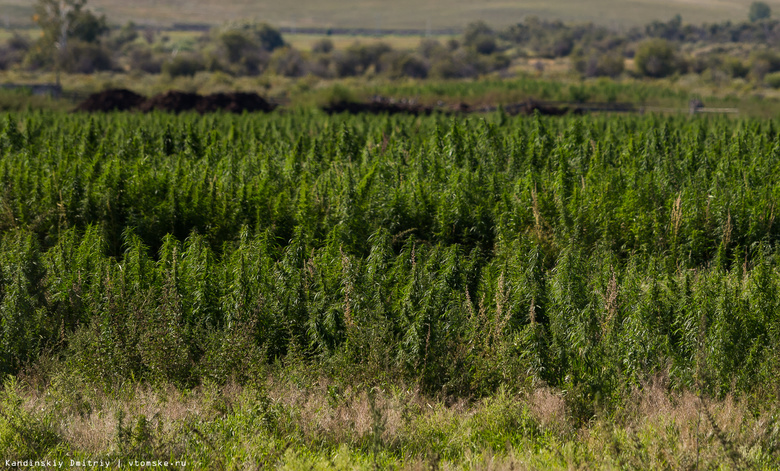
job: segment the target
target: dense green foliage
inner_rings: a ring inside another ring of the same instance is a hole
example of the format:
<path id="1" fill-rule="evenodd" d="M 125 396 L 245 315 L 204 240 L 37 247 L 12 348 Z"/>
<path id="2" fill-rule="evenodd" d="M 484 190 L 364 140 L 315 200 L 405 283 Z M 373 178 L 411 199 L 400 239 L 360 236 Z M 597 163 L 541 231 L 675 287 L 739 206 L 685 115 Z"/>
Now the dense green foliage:
<path id="1" fill-rule="evenodd" d="M 780 147 L 774 122 L 648 117 L 509 118 L 500 113 L 482 118 L 333 116 L 302 112 L 259 116 L 75 115 L 44 114 L 8 115 L 0 129 L 0 314 L 1 372 L 14 373 L 45 351 L 60 357 L 72 372 L 110 385 L 132 378 L 192 385 L 206 379 L 246 378 L 264 364 L 288 357 L 336 375 L 412 380 L 428 391 L 468 396 L 491 393 L 502 384 L 515 389 L 540 381 L 563 390 L 575 415 L 581 419 L 652 375 L 667 373 L 672 386 L 720 396 L 730 392 L 776 394 L 780 365 L 780 292 L 777 209 Z"/>
<path id="2" fill-rule="evenodd" d="M 770 18 L 771 14 L 771 8 L 765 2 L 759 1 L 755 1 L 750 5 L 749 14 L 749 20 L 752 22 L 763 20 Z"/>

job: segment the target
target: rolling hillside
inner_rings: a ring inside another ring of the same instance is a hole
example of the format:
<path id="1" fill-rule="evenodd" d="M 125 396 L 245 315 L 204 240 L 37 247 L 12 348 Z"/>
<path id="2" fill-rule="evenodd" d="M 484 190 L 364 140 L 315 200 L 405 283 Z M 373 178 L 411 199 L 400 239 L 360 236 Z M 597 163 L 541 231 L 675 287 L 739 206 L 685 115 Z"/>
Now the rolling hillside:
<path id="1" fill-rule="evenodd" d="M 473 20 L 482 19 L 496 26 L 503 26 L 521 21 L 525 16 L 534 15 L 544 18 L 568 21 L 589 21 L 617 27 L 627 27 L 644 24 L 654 19 L 666 20 L 679 13 L 686 22 L 699 23 L 729 20 L 738 21 L 746 17 L 751 0 L 530 0 L 521 2 L 505 0 L 397 0 L 393 2 L 374 0 L 296 0 L 284 2 L 241 0 L 138 0 L 131 2 L 116 0 L 90 0 L 89 4 L 98 11 L 106 14 L 115 24 L 131 20 L 138 23 L 168 26 L 178 23 L 218 24 L 225 21 L 248 18 L 263 20 L 278 26 L 308 27 L 391 28 L 432 29 L 458 28 Z M 0 24 L 30 24 L 33 0 L 0 0 Z M 780 13 L 780 0 L 766 1 L 776 13 Z"/>

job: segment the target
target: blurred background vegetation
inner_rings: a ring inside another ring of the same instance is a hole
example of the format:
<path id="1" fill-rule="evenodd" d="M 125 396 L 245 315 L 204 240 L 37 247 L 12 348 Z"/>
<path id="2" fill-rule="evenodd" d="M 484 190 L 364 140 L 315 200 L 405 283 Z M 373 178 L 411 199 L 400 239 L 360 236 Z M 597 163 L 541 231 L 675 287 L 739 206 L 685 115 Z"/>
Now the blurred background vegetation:
<path id="1" fill-rule="evenodd" d="M 663 84 L 705 95 L 775 96 L 780 85 L 780 21 L 773 19 L 770 5 L 756 1 L 742 12 L 744 21 L 700 24 L 687 23 L 678 15 L 667 21 L 653 21 L 643 26 L 613 27 L 592 23 L 567 23 L 528 16 L 518 23 L 498 28 L 480 20 L 446 32 L 377 30 L 375 35 L 364 31 L 332 30 L 317 31 L 293 30 L 250 20 L 234 21 L 211 27 L 163 28 L 129 22 L 121 25 L 89 8 L 85 0 L 68 0 L 62 9 L 59 2 L 40 0 L 34 7 L 35 28 L 8 26 L 0 32 L 0 82 L 21 83 L 62 80 L 67 87 L 86 92 L 122 84 L 144 94 L 174 87 L 191 91 L 240 88 L 267 89 L 285 83 L 281 98 L 306 89 L 326 87 L 334 80 L 354 79 L 369 84 L 396 81 L 441 81 L 529 77 L 577 82 L 601 77 L 624 82 L 665 79 Z"/>

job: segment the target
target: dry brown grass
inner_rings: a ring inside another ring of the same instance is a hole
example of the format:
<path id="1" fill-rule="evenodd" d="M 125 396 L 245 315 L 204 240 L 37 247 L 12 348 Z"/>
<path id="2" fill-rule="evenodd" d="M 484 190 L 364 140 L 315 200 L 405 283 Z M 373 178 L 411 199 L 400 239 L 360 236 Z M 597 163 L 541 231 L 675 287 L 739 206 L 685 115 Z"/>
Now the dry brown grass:
<path id="1" fill-rule="evenodd" d="M 661 375 L 632 392 L 619 412 L 598 418 L 576 429 L 570 419 L 563 392 L 543 386 L 515 395 L 504 392 L 477 402 L 461 400 L 450 404 L 422 395 L 416 388 L 400 387 L 366 389 L 357 385 L 343 385 L 323 378 L 304 385 L 285 376 L 270 376 L 256 388 L 230 383 L 223 386 L 205 385 L 184 393 L 172 387 L 127 386 L 110 395 L 87 384 L 55 382 L 43 387 L 30 379 L 20 389 L 24 409 L 31 415 L 55 411 L 57 432 L 69 448 L 83 455 L 100 456 L 117 452 L 117 418 L 122 410 L 127 428 L 139 417 L 146 417 L 157 438 L 156 447 L 186 453 L 181 437 L 197 435 L 214 450 L 217 465 L 229 467 L 231 457 L 222 457 L 216 451 L 230 449 L 240 457 L 265 456 L 265 464 L 298 463 L 290 468 L 322 469 L 367 467 L 374 451 L 382 456 L 403 451 L 403 458 L 394 458 L 401 469 L 462 469 L 491 470 L 576 469 L 705 469 L 723 465 L 726 469 L 746 469 L 767 451 L 766 440 L 773 419 L 769 408 L 757 414 L 745 402 L 730 395 L 721 400 L 701 398 L 691 392 L 671 393 L 665 375 Z M 274 452 L 268 451 L 270 437 L 259 430 L 237 431 L 231 444 L 218 441 L 223 438 L 206 436 L 209 422 L 242 416 L 257 408 L 258 401 L 283 411 L 277 426 L 280 434 L 313 449 L 325 449 L 330 461 L 319 462 L 311 452 L 301 454 L 298 448 L 278 445 Z M 508 439 L 497 447 L 481 441 L 486 431 L 495 430 L 496 424 L 512 423 L 519 415 L 527 414 L 545 439 L 516 436 L 517 430 L 504 430 Z M 458 459 L 444 459 L 431 449 L 461 450 Z M 185 425 L 196 422 L 204 427 L 194 432 Z M 355 453 L 364 458 L 355 462 Z"/>
<path id="2" fill-rule="evenodd" d="M 553 430 L 560 433 L 565 433 L 570 426 L 567 420 L 567 411 L 565 401 L 561 394 L 548 387 L 544 386 L 535 389 L 531 392 L 528 400 L 529 410 L 534 418 L 538 421 L 542 428 Z"/>

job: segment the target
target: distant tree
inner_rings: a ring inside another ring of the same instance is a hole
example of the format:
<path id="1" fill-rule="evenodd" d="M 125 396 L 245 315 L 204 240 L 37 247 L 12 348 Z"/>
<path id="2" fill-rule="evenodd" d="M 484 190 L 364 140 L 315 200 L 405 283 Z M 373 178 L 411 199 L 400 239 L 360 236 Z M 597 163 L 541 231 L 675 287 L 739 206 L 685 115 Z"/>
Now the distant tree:
<path id="1" fill-rule="evenodd" d="M 682 17 L 678 14 L 666 23 L 656 20 L 645 26 L 645 32 L 648 37 L 657 37 L 669 40 L 678 40 L 682 39 L 683 35 Z"/>
<path id="2" fill-rule="evenodd" d="M 34 20 L 43 32 L 42 41 L 57 47 L 66 46 L 68 38 L 90 43 L 97 42 L 100 36 L 108 32 L 110 28 L 104 15 L 98 17 L 85 8 L 87 0 L 38 0 L 35 9 Z"/>
<path id="3" fill-rule="evenodd" d="M 472 23 L 468 24 L 464 33 L 464 44 L 470 45 L 480 38 L 479 37 L 484 35 L 493 36 L 494 32 L 485 22 L 480 20 Z"/>
<path id="4" fill-rule="evenodd" d="M 0 70 L 4 70 L 23 61 L 25 55 L 31 46 L 30 42 L 28 38 L 15 32 L 0 49 Z"/>
<path id="5" fill-rule="evenodd" d="M 448 53 L 447 49 L 436 39 L 424 39 L 420 41 L 416 51 L 424 58 L 429 59 L 436 58 Z"/>
<path id="6" fill-rule="evenodd" d="M 276 74 L 288 77 L 299 77 L 305 75 L 307 71 L 305 62 L 299 51 L 290 47 L 276 49 L 272 55 L 270 61 L 270 67 Z"/>
<path id="7" fill-rule="evenodd" d="M 112 35 L 112 45 L 114 48 L 118 48 L 122 47 L 127 44 L 134 42 L 139 36 L 138 30 L 134 22 L 130 21 L 117 31 L 116 34 Z"/>
<path id="8" fill-rule="evenodd" d="M 179 54 L 169 61 L 165 62 L 162 66 L 162 72 L 172 78 L 184 76 L 193 76 L 198 72 L 200 72 L 206 69 L 206 67 L 201 57 L 195 54 L 189 53 L 191 54 Z"/>
<path id="9" fill-rule="evenodd" d="M 315 42 L 312 46 L 312 52 L 326 54 L 332 52 L 334 45 L 331 39 L 327 38 L 323 38 Z"/>
<path id="10" fill-rule="evenodd" d="M 572 64 L 575 70 L 587 77 L 600 77 L 604 76 L 611 77 L 618 77 L 624 70 L 624 57 L 617 51 L 612 51 L 605 53 L 595 51 L 591 51 L 587 54 L 580 52 L 572 55 Z"/>
<path id="11" fill-rule="evenodd" d="M 266 67 L 270 58 L 270 53 L 286 45 L 279 31 L 264 23 L 245 22 L 243 23 L 230 23 L 216 30 L 214 35 L 217 51 L 212 52 L 212 62 L 218 65 L 218 69 L 224 70 L 236 75 L 255 75 L 262 72 Z M 213 66 L 208 67 L 213 70 Z"/>
<path id="12" fill-rule="evenodd" d="M 285 46 L 283 38 L 280 32 L 276 29 L 267 24 L 263 23 L 254 28 L 254 33 L 259 40 L 264 49 L 271 51 Z"/>
<path id="13" fill-rule="evenodd" d="M 223 32 L 231 31 L 240 33 L 252 41 L 256 42 L 261 48 L 268 52 L 271 52 L 286 45 L 285 44 L 280 31 L 265 23 L 245 22 L 243 23 L 232 23 L 223 28 Z"/>
<path id="14" fill-rule="evenodd" d="M 672 45 L 669 41 L 658 38 L 653 38 L 645 41 L 639 45 L 634 58 L 636 66 L 640 73 L 646 76 L 658 78 L 667 76 L 675 72 L 677 60 L 675 56 L 675 51 Z"/>
<path id="15" fill-rule="evenodd" d="M 105 15 L 98 17 L 85 8 L 87 0 L 37 0 L 34 10 L 34 21 L 42 29 L 42 35 L 38 43 L 39 49 L 44 55 L 50 57 L 56 68 L 59 82 L 59 72 L 62 68 L 68 55 L 68 43 L 70 39 L 86 43 L 98 43 L 99 37 L 109 31 L 109 29 Z"/>
<path id="16" fill-rule="evenodd" d="M 470 23 L 466 28 L 463 39 L 466 46 L 473 49 L 480 54 L 491 54 L 497 50 L 497 45 L 494 31 L 485 23 L 481 21 Z"/>
<path id="17" fill-rule="evenodd" d="M 240 30 L 228 30 L 219 35 L 219 40 L 224 48 L 227 60 L 231 63 L 237 63 L 249 53 L 260 48 L 259 44 L 245 32 Z"/>
<path id="18" fill-rule="evenodd" d="M 749 14 L 749 21 L 754 22 L 761 20 L 770 18 L 771 14 L 771 8 L 765 3 L 761 1 L 755 1 L 750 5 Z"/>

